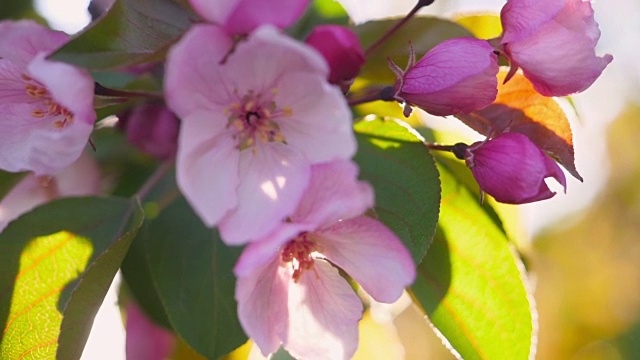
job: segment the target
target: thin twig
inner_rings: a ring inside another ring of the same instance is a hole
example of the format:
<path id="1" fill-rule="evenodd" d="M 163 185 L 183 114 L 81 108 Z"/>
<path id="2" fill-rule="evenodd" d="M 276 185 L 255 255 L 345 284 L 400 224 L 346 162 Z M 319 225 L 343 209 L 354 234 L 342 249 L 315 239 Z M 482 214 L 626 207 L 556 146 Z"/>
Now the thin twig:
<path id="1" fill-rule="evenodd" d="M 434 2 L 434 0 L 419 0 L 412 10 L 399 22 L 395 25 L 389 30 L 379 39 L 367 48 L 364 55 L 369 55 L 376 49 L 385 42 L 403 26 L 408 21 L 423 7 L 427 6 Z"/>
<path id="2" fill-rule="evenodd" d="M 166 174 L 173 166 L 175 161 L 172 159 L 166 161 L 161 164 L 139 189 L 135 196 L 137 196 L 141 201 L 150 193 L 153 188 Z"/>

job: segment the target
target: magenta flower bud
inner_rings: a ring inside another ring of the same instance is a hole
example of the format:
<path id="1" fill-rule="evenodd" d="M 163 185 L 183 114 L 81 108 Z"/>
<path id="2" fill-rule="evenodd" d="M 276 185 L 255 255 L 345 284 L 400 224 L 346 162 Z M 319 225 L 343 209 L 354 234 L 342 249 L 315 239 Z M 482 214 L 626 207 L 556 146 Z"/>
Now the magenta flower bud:
<path id="1" fill-rule="evenodd" d="M 467 148 L 464 154 L 464 158 L 467 165 L 471 170 L 482 191 L 492 196 L 498 201 L 503 203 L 520 204 L 533 202 L 550 198 L 556 194 L 547 187 L 544 179 L 548 177 L 554 178 L 566 189 L 566 177 L 558 165 L 524 135 L 517 133 L 504 133 L 494 138 L 473 144 Z"/>
<path id="2" fill-rule="evenodd" d="M 132 302 L 126 306 L 126 358 L 138 360 L 156 360 L 170 358 L 176 346 L 176 337 L 169 331 L 156 324 L 144 314 L 143 310 L 136 304 Z"/>
<path id="3" fill-rule="evenodd" d="M 484 108 L 492 103 L 497 95 L 497 74 L 499 70 L 497 58 L 493 48 L 485 41 L 471 38 L 457 38 L 442 42 L 431 50 L 416 63 L 415 54 L 412 47 L 408 68 L 403 71 L 389 59 L 389 65 L 398 77 L 394 88 L 395 92 L 394 99 L 405 103 L 405 116 L 409 116 L 411 112 L 410 106 L 416 106 L 434 115 L 443 116 L 462 113 L 467 113 Z"/>
<path id="4" fill-rule="evenodd" d="M 177 148 L 177 140 L 179 129 L 179 121 L 175 115 L 163 104 L 155 103 L 146 103 L 135 108 L 126 115 L 124 121 L 128 141 L 138 149 L 150 155 L 160 159 L 166 159 L 174 156 Z"/>
<path id="5" fill-rule="evenodd" d="M 221 26 L 227 33 L 235 35 L 245 35 L 250 33 L 261 25 L 270 24 L 282 29 L 291 25 L 297 21 L 304 12 L 309 4 L 310 0 L 189 0 L 191 6 L 205 19 Z"/>
<path id="6" fill-rule="evenodd" d="M 334 84 L 341 85 L 346 82 L 348 83 L 356 77 L 365 61 L 365 53 L 355 33 L 346 27 L 335 25 L 321 25 L 314 28 L 310 35 L 306 38 L 306 43 L 319 51 L 326 60 L 329 65 L 330 70 L 329 81 Z"/>
<path id="7" fill-rule="evenodd" d="M 511 72 L 506 81 L 514 74 L 518 67 L 522 68 L 524 76 L 530 80 L 537 91 L 546 96 L 564 96 L 585 90 L 598 78 L 604 69 L 613 59 L 612 55 L 596 56 L 595 47 L 600 35 L 598 25 L 594 19 L 594 13 L 589 1 L 579 0 L 509 0 L 501 11 L 501 18 L 504 31 L 500 42 L 501 50 L 511 63 Z"/>

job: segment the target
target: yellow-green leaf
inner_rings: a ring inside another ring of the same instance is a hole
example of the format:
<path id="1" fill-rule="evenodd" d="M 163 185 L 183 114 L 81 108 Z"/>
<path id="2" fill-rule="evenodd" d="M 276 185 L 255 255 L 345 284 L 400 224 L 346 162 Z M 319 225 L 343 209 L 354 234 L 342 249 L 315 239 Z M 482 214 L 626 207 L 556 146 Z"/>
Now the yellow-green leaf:
<path id="1" fill-rule="evenodd" d="M 2 329 L 0 344 L 0 359 L 78 359 L 81 354 L 95 315 L 126 252 L 133 236 L 142 223 L 142 212 L 136 200 L 97 198 L 75 198 L 55 201 L 40 207 L 11 223 L 0 235 L 0 322 Z"/>
<path id="2" fill-rule="evenodd" d="M 412 288 L 412 293 L 437 329 L 464 359 L 503 360 L 528 360 L 535 348 L 534 305 L 530 303 L 531 295 L 523 280 L 523 268 L 504 232 L 479 203 L 478 199 L 445 168 L 440 166 L 443 188 L 440 218 L 434 241 L 418 270 L 418 276 Z"/>

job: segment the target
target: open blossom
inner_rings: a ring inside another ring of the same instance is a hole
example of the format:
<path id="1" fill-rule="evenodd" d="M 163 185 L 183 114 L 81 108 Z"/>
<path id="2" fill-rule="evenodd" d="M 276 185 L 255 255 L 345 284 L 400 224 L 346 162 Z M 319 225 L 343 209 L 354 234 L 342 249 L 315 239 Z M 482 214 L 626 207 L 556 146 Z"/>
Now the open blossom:
<path id="1" fill-rule="evenodd" d="M 412 283 L 415 277 L 415 266 L 409 253 L 397 237 L 379 221 L 362 215 L 373 203 L 373 192 L 368 184 L 357 181 L 357 167 L 348 160 L 313 166 L 310 185 L 295 212 L 268 235 L 246 247 L 234 270 L 237 276 L 236 291 L 239 319 L 246 332 L 257 345 L 265 356 L 277 350 L 281 344 L 295 358 L 314 359 L 350 359 L 356 350 L 358 343 L 358 323 L 362 314 L 362 304 L 347 281 L 341 277 L 336 266 L 342 269 L 354 279 L 377 301 L 391 303 L 399 298 L 404 288 Z"/>
<path id="2" fill-rule="evenodd" d="M 89 153 L 84 153 L 81 157 L 68 167 L 53 175 L 45 175 L 27 174 L 0 202 L 0 232 L 4 229 L 9 222 L 40 205 L 61 197 L 92 195 L 99 194 L 99 169 L 96 161 Z"/>
<path id="3" fill-rule="evenodd" d="M 353 31 L 346 27 L 335 25 L 321 25 L 314 28 L 305 41 L 321 53 L 329 65 L 330 69 L 329 81 L 334 84 L 341 85 L 346 82 L 349 83 L 356 77 L 365 61 L 365 54 L 357 36 Z"/>
<path id="4" fill-rule="evenodd" d="M 93 94 L 94 82 L 86 71 L 63 63 L 46 60 L 46 56 L 68 40 L 68 36 L 64 33 L 52 31 L 32 21 L 0 21 L 0 115 L 0 169 L 13 172 L 24 171 L 33 171 L 39 174 L 50 174 L 68 166 L 79 157 L 86 145 L 96 117 L 93 107 Z"/>
<path id="5" fill-rule="evenodd" d="M 281 220 L 292 213 L 308 184 L 311 164 L 352 157 L 355 152 L 356 144 L 351 124 L 351 115 L 345 99 L 338 88 L 327 83 L 328 68 L 321 56 L 309 47 L 288 37 L 272 27 L 263 27 L 257 30 L 245 41 L 240 43 L 224 63 L 220 63 L 232 42 L 219 27 L 212 25 L 199 25 L 193 27 L 173 49 L 168 56 L 165 89 L 168 105 L 182 120 L 177 152 L 177 180 L 181 190 L 196 212 L 208 226 L 218 225 L 222 238 L 229 244 L 242 244 L 270 232 Z"/>
<path id="6" fill-rule="evenodd" d="M 239 35 L 249 34 L 255 29 L 262 25 L 270 24 L 280 28 L 285 28 L 291 25 L 300 18 L 309 4 L 309 0 L 189 0 L 192 7 L 205 19 L 221 26 L 230 34 Z"/>
<path id="7" fill-rule="evenodd" d="M 499 202 L 515 204 L 529 203 L 550 198 L 555 195 L 546 184 L 544 179 L 550 177 L 555 179 L 566 189 L 566 177 L 556 162 L 549 157 L 524 135 L 517 133 L 504 133 L 492 139 L 475 143 L 467 147 L 462 156 L 473 174 L 481 190 L 492 196 Z"/>
<path id="8" fill-rule="evenodd" d="M 410 60 L 406 70 L 402 70 L 389 59 L 390 67 L 398 77 L 394 87 L 394 99 L 405 103 L 404 116 L 409 116 L 411 112 L 411 106 L 416 106 L 431 114 L 441 116 L 470 112 L 481 109 L 491 104 L 497 96 L 497 76 L 499 69 L 496 55 L 493 49 L 486 41 L 470 38 L 458 38 L 445 41 L 436 46 L 417 62 L 415 62 L 415 53 L 411 47 Z"/>
<path id="9" fill-rule="evenodd" d="M 563 96 L 582 91 L 589 87 L 600 75 L 604 69 L 613 59 L 612 55 L 596 56 L 595 47 L 600 36 L 598 25 L 594 19 L 594 13 L 589 0 L 508 0 L 501 12 L 501 18 L 504 31 L 500 43 L 501 50 L 511 63 L 511 75 L 519 68 L 522 68 L 523 74 L 531 81 L 538 92 L 546 96 Z"/>

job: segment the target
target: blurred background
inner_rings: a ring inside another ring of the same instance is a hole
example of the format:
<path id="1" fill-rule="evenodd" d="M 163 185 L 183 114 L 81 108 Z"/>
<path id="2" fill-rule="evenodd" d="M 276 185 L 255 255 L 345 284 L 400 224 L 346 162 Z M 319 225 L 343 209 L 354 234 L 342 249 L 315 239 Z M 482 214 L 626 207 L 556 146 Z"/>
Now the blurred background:
<path id="1" fill-rule="evenodd" d="M 640 359 L 640 185 L 640 156 L 635 137 L 640 131 L 640 45 L 636 37 L 640 32 L 640 3 L 636 0 L 609 0 L 592 2 L 602 34 L 597 51 L 599 55 L 610 53 L 615 58 L 591 89 L 572 97 L 572 108 L 566 100 L 559 100 L 567 109 L 573 128 L 577 168 L 585 179 L 583 184 L 570 177 L 567 192 L 545 202 L 507 209 L 520 215 L 514 238 L 530 270 L 538 309 L 539 331 L 537 359 Z M 393 325 L 382 326 L 366 314 L 362 332 L 362 348 L 356 356 L 362 359 L 404 357 L 408 359 L 454 359 L 414 307 L 400 304 Z M 33 9 L 27 0 L 13 2 L 3 1 L 0 7 L 0 17 L 42 16 L 53 27 L 72 34 L 82 29 L 91 19 L 88 9 L 89 0 L 35 0 Z M 124 359 L 124 334 L 117 303 L 118 276 L 96 319 L 83 359 Z M 471 14 L 497 14 L 505 1 L 487 0 L 438 0 L 420 13 L 454 18 Z M 345 0 L 344 5 L 357 22 L 403 14 L 413 7 L 414 0 L 389 0 L 372 2 Z M 436 119 L 423 115 L 423 119 L 428 125 L 460 133 L 462 137 L 475 137 L 451 119 Z M 381 336 L 388 340 L 380 343 Z"/>

